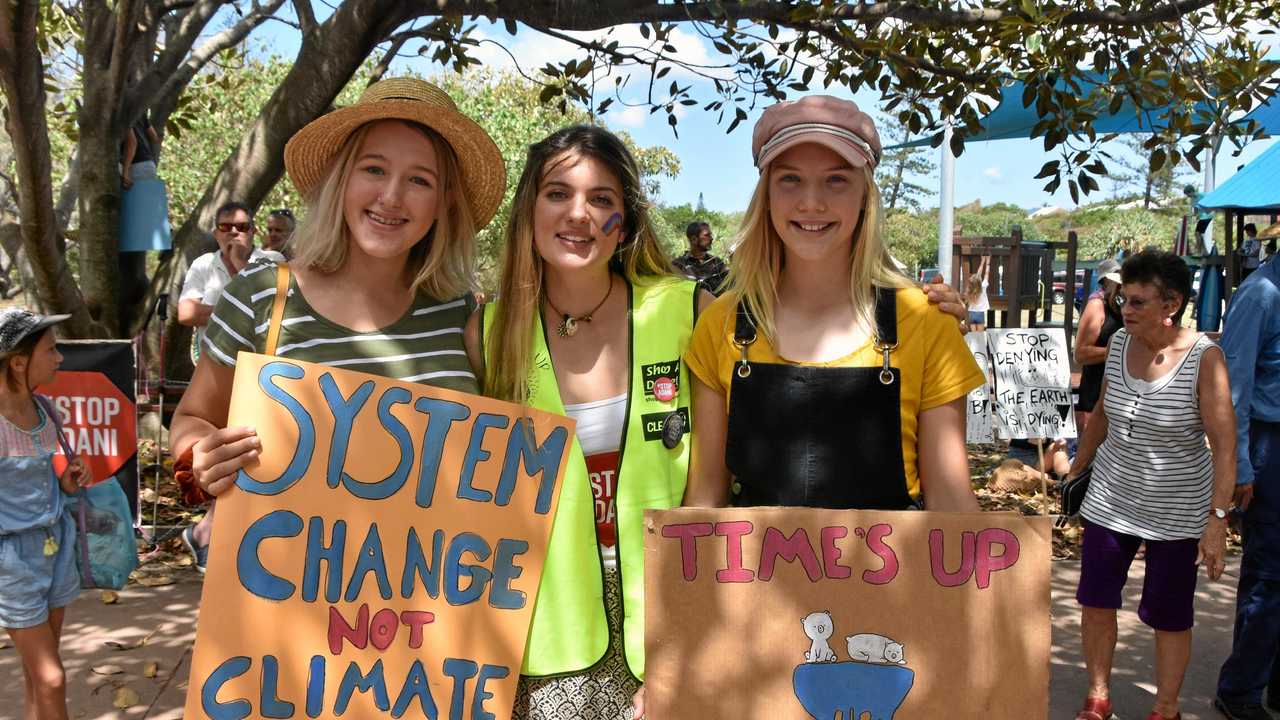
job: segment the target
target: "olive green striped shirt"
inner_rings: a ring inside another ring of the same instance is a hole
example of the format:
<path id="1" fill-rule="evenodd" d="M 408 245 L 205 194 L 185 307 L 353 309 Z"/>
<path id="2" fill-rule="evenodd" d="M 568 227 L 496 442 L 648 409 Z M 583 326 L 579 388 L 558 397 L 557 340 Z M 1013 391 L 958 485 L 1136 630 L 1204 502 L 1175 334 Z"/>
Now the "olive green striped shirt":
<path id="1" fill-rule="evenodd" d="M 466 295 L 442 302 L 420 293 L 406 314 L 390 326 L 371 332 L 356 332 L 324 318 L 309 305 L 292 277 L 276 350 L 277 356 L 478 394 L 478 385 L 464 351 L 463 332 L 472 304 Z M 207 326 L 203 348 L 212 358 L 225 365 L 234 366 L 238 351 L 264 353 L 276 287 L 276 265 L 257 264 L 248 266 L 226 286 Z"/>

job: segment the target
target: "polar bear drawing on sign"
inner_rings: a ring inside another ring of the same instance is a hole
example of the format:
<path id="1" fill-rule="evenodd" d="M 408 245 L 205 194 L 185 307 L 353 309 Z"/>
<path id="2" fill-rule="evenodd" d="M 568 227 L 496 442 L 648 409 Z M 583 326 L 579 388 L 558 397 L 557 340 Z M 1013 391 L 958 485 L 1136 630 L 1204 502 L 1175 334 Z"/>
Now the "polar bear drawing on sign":
<path id="1" fill-rule="evenodd" d="M 904 649 L 902 644 L 884 636 L 870 633 L 863 633 L 846 637 L 847 648 L 851 661 L 878 664 L 890 664 L 905 665 Z"/>
<path id="2" fill-rule="evenodd" d="M 837 657 L 828 642 L 834 631 L 833 622 L 829 613 L 824 611 L 811 613 L 802 619 L 802 625 L 805 632 L 811 641 L 810 650 L 805 652 L 805 660 L 810 663 L 825 662 L 837 662 Z"/>

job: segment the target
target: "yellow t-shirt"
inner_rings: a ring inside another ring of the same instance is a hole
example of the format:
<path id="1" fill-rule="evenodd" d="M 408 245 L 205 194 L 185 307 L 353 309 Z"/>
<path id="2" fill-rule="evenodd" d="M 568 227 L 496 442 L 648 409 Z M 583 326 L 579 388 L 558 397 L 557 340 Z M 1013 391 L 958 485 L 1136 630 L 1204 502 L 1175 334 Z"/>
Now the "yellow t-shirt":
<path id="1" fill-rule="evenodd" d="M 984 377 L 960 333 L 956 319 L 931 306 L 923 293 L 915 287 L 897 290 L 898 348 L 891 353 L 891 365 L 901 370 L 901 434 L 908 493 L 915 499 L 920 493 L 917 459 L 917 430 L 919 413 L 961 398 L 984 382 Z M 721 296 L 700 314 L 685 359 L 690 371 L 702 382 L 724 395 L 728 404 L 734 366 L 742 352 L 733 343 L 736 308 L 730 296 Z M 779 356 L 762 333 L 748 349 L 748 361 L 813 366 L 842 367 L 880 367 L 883 358 L 876 353 L 870 340 L 850 354 L 828 362 L 792 362 Z"/>

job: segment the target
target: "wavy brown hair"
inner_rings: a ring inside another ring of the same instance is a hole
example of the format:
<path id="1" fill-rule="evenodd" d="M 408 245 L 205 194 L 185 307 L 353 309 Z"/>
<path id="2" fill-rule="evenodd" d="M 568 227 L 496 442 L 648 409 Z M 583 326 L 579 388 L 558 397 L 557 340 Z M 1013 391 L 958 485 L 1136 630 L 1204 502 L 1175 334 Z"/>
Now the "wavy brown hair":
<path id="1" fill-rule="evenodd" d="M 535 319 L 540 311 L 544 290 L 544 266 L 534 242 L 534 208 L 541 186 L 548 173 L 562 163 L 590 156 L 612 171 L 622 189 L 624 216 L 622 237 L 609 263 L 610 269 L 634 284 L 651 283 L 672 275 L 672 266 L 659 244 L 649 216 L 651 205 L 644 193 L 639 168 L 631 152 L 617 136 L 598 126 L 580 125 L 563 128 L 529 147 L 527 161 L 513 197 L 511 215 L 507 228 L 497 307 L 488 309 L 495 313 L 491 331 L 485 339 L 485 395 L 521 404 L 527 402 L 527 380 L 533 353 Z"/>

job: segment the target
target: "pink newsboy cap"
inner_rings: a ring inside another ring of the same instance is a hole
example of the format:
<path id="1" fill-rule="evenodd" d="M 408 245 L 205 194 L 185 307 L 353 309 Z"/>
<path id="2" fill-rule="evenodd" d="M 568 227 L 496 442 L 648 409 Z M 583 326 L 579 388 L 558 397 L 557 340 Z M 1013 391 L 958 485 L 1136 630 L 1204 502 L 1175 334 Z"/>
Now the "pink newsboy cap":
<path id="1" fill-rule="evenodd" d="M 763 172 L 771 162 L 788 149 L 804 143 L 816 143 L 827 147 L 845 159 L 854 167 L 870 166 L 873 170 L 881 157 L 881 143 L 872 117 L 860 110 L 854 102 L 826 95 L 810 95 L 794 101 L 785 101 L 767 108 L 753 129 L 752 150 L 756 167 Z"/>

